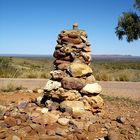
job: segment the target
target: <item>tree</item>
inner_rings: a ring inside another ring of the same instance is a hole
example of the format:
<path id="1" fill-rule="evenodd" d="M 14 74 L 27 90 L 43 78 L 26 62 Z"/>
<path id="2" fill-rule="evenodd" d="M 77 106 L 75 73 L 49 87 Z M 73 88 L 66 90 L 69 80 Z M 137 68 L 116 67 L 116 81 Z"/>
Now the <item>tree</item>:
<path id="1" fill-rule="evenodd" d="M 124 12 L 122 16 L 119 17 L 118 24 L 116 28 L 115 27 L 116 31 L 115 32 L 118 38 L 121 40 L 124 38 L 122 37 L 126 37 L 126 40 L 129 42 L 131 42 L 140 38 L 140 17 L 136 14 L 138 13 L 130 12 Z M 134 5 L 135 8 L 139 10 L 140 10 L 140 0 L 135 0 Z"/>
<path id="2" fill-rule="evenodd" d="M 140 0 L 135 0 L 134 3 L 134 7 L 139 10 L 140 10 Z"/>

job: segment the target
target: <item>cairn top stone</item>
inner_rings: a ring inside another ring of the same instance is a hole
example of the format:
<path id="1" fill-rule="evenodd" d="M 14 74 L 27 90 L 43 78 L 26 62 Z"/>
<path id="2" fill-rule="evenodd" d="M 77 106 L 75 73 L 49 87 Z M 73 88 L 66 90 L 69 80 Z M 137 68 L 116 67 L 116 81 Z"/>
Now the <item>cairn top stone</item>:
<path id="1" fill-rule="evenodd" d="M 74 23 L 73 26 L 73 30 L 79 29 L 78 28 L 78 23 Z"/>

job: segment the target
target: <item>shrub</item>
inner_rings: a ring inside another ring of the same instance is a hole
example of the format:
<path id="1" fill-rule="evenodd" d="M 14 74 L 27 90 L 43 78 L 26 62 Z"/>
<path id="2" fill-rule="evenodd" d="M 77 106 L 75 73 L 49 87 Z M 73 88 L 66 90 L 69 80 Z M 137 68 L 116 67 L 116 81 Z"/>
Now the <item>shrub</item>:
<path id="1" fill-rule="evenodd" d="M 0 91 L 5 92 L 11 92 L 20 90 L 27 89 L 25 88 L 21 85 L 19 86 L 15 86 L 14 84 L 10 83 L 9 84 L 8 83 L 6 87 L 2 87 L 0 90 Z"/>

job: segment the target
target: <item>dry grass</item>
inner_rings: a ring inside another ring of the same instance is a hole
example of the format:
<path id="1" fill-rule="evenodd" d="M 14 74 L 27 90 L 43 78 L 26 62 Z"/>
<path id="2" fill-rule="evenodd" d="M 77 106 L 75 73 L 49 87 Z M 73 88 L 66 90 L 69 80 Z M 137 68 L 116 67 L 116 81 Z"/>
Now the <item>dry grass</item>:
<path id="1" fill-rule="evenodd" d="M 15 84 L 9 83 L 9 85 L 8 83 L 6 87 L 2 87 L 0 90 L 2 92 L 10 92 L 22 90 L 23 90 L 27 89 L 25 88 L 21 85 L 17 86 Z"/>
<path id="2" fill-rule="evenodd" d="M 50 78 L 50 72 L 53 68 L 53 63 L 54 59 L 50 57 L 34 58 L 18 58 L 12 57 L 14 58 L 0 58 L 0 77 L 3 78 Z M 131 61 L 123 60 L 118 61 L 110 60 L 99 60 L 93 59 L 95 60 L 91 62 L 91 66 L 93 70 L 93 74 L 97 80 L 102 81 L 140 81 L 140 60 Z M 7 65 L 4 64 L 6 63 Z"/>

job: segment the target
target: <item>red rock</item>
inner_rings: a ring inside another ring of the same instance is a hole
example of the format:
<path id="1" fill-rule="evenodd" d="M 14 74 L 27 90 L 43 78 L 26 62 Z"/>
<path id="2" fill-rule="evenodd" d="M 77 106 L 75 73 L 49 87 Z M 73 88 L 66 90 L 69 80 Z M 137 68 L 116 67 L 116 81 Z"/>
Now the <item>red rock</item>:
<path id="1" fill-rule="evenodd" d="M 58 124 L 54 123 L 52 124 L 48 124 L 46 127 L 46 133 L 50 136 L 54 136 L 55 135 L 55 131 L 58 126 Z"/>
<path id="2" fill-rule="evenodd" d="M 111 130 L 108 132 L 108 137 L 107 135 L 108 139 L 109 140 L 120 140 L 118 135 L 115 131 Z"/>
<path id="3" fill-rule="evenodd" d="M 70 62 L 62 60 L 55 60 L 54 64 L 57 65 L 64 63 L 65 63 L 69 64 Z"/>
<path id="4" fill-rule="evenodd" d="M 79 90 L 83 88 L 84 86 L 84 85 L 80 79 L 76 78 L 69 77 L 67 78 L 63 78 L 61 82 L 62 83 L 62 87 L 66 89 L 70 89 Z"/>
<path id="5" fill-rule="evenodd" d="M 52 55 L 56 58 L 59 59 L 65 56 L 66 54 L 62 52 L 59 51 L 61 50 L 55 50 L 54 54 Z"/>
<path id="6" fill-rule="evenodd" d="M 67 36 L 66 36 L 62 38 L 62 42 L 65 43 L 69 43 L 78 44 L 82 43 L 82 40 L 79 38 L 73 39 L 75 38 L 70 38 Z"/>
<path id="7" fill-rule="evenodd" d="M 6 117 L 4 120 L 5 123 L 10 126 L 15 126 L 17 122 L 15 118 L 11 117 Z"/>
<path id="8" fill-rule="evenodd" d="M 80 134 L 81 133 L 78 133 L 74 134 L 74 135 L 76 139 L 74 140 L 88 140 L 88 139 L 84 133 Z"/>
<path id="9" fill-rule="evenodd" d="M 100 131 L 101 131 L 100 125 L 98 124 L 90 124 L 88 128 L 89 133 L 90 132 L 94 132 L 96 133 Z"/>

